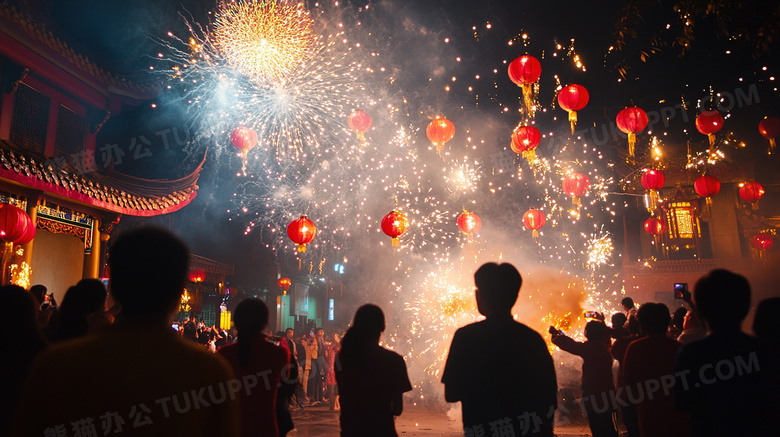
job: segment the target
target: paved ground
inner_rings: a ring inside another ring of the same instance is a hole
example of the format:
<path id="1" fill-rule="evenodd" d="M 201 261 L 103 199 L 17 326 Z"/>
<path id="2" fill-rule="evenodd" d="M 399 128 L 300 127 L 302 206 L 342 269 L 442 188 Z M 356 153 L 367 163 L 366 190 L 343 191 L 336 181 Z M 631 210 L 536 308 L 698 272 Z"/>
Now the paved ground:
<path id="1" fill-rule="evenodd" d="M 461 426 L 460 417 L 450 418 L 445 412 L 434 412 L 422 409 L 410 408 L 405 408 L 403 414 L 396 419 L 396 430 L 400 436 L 433 436 L 454 437 L 463 435 Z M 296 431 L 289 433 L 288 437 L 330 437 L 339 435 L 339 412 L 330 410 L 325 406 L 317 406 L 291 412 L 296 426 Z M 590 429 L 585 425 L 583 426 L 569 426 L 556 428 L 556 435 L 561 437 L 590 436 Z"/>

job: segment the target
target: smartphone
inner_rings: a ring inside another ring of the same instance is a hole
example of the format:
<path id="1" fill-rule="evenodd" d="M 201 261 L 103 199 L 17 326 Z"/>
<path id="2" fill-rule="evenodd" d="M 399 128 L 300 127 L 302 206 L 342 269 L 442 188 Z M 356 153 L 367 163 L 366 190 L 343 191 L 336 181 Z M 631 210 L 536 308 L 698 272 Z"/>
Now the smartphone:
<path id="1" fill-rule="evenodd" d="M 587 318 L 597 318 L 599 315 L 599 313 L 595 311 L 588 311 L 584 312 L 584 317 Z"/>
<path id="2" fill-rule="evenodd" d="M 555 335 L 559 334 L 559 332 L 554 326 L 550 326 L 548 332 L 551 334 Z"/>
<path id="3" fill-rule="evenodd" d="M 684 295 L 688 293 L 688 284 L 686 283 L 675 283 L 674 286 L 674 298 L 677 299 L 683 299 Z"/>
<path id="4" fill-rule="evenodd" d="M 173 324 L 172 325 L 173 330 L 178 332 L 179 330 L 179 325 L 175 323 Z"/>

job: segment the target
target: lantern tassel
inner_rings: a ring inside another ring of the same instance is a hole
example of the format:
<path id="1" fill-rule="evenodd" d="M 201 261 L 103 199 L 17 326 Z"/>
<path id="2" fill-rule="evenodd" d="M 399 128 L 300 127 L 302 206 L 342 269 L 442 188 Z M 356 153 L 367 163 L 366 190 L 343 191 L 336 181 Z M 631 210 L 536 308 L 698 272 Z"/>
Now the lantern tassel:
<path id="1" fill-rule="evenodd" d="M 709 135 L 708 133 L 708 138 L 710 146 L 710 149 L 713 151 L 716 140 L 716 138 L 715 134 L 711 133 Z"/>
<path id="2" fill-rule="evenodd" d="M 579 197 L 573 196 L 572 199 L 572 205 L 579 206 L 577 205 L 581 205 L 581 201 Z"/>
<path id="3" fill-rule="evenodd" d="M 577 120 L 577 112 L 575 111 L 570 111 L 569 114 L 569 120 L 570 122 L 572 135 L 573 135 L 575 131 L 575 127 Z"/>
<path id="4" fill-rule="evenodd" d="M 648 211 L 652 213 L 656 208 L 658 204 L 659 198 L 658 191 L 656 190 L 650 190 L 650 198 L 648 206 Z"/>
<path id="5" fill-rule="evenodd" d="M 399 246 L 400 242 L 398 237 L 393 237 L 391 241 L 392 242 L 392 246 Z"/>
<path id="6" fill-rule="evenodd" d="M 758 202 L 756 201 L 757 202 L 752 202 L 751 205 L 753 211 L 757 211 L 759 208 Z"/>
<path id="7" fill-rule="evenodd" d="M 240 153 L 241 158 L 242 162 L 242 173 L 245 177 L 247 175 L 246 170 L 246 169 L 248 162 L 248 150 L 246 149 L 242 149 Z"/>
<path id="8" fill-rule="evenodd" d="M 287 294 L 287 290 L 283 290 L 283 296 L 286 296 Z"/>
<path id="9" fill-rule="evenodd" d="M 356 134 L 357 139 L 362 143 L 364 143 L 366 140 L 365 136 L 363 132 L 357 131 Z"/>
<path id="10" fill-rule="evenodd" d="M 298 252 L 305 253 L 306 251 L 306 245 L 304 244 L 300 244 L 296 246 L 298 247 L 297 248 Z"/>
<path id="11" fill-rule="evenodd" d="M 768 150 L 768 155 L 770 155 L 774 154 L 776 146 L 776 139 L 774 138 L 770 138 L 769 140 L 770 146 Z"/>
<path id="12" fill-rule="evenodd" d="M 530 118 L 534 118 L 535 113 L 534 104 L 533 105 L 534 99 L 534 95 L 533 88 L 534 84 L 522 84 L 522 92 L 525 106 L 527 111 Z"/>
<path id="13" fill-rule="evenodd" d="M 532 235 L 534 239 L 537 239 L 539 236 L 539 234 L 537 230 L 533 230 Z"/>
<path id="14" fill-rule="evenodd" d="M 634 159 L 635 155 L 636 133 L 629 133 L 628 136 L 628 150 L 630 158 Z"/>
<path id="15" fill-rule="evenodd" d="M 533 166 L 536 160 L 536 156 L 535 149 L 531 149 L 531 150 L 524 151 L 522 154 L 523 156 L 528 162 L 530 166 Z"/>

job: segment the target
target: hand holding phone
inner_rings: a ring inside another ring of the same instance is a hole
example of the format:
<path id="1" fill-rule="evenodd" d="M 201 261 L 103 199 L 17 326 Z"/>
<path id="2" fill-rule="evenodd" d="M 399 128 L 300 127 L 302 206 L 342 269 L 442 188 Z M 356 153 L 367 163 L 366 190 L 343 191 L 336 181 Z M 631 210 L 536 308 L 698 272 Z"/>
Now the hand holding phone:
<path id="1" fill-rule="evenodd" d="M 688 290 L 688 283 L 674 283 L 674 299 L 689 299 L 690 293 Z"/>
<path id="2" fill-rule="evenodd" d="M 548 330 L 549 333 L 555 336 L 558 335 L 562 335 L 562 332 L 556 329 L 554 326 L 550 326 Z"/>

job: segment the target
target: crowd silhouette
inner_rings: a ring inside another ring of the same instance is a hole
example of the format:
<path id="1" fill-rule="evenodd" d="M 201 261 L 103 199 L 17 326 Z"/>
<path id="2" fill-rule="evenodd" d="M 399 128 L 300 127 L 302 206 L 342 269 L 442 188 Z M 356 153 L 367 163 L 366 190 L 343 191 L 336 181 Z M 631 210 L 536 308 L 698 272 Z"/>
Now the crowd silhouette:
<path id="1" fill-rule="evenodd" d="M 144 227 L 118 236 L 109 253 L 111 308 L 107 308 L 107 289 L 101 281 L 87 278 L 68 289 L 60 307 L 42 284 L 27 290 L 14 285 L 0 286 L 0 325 L 9 335 L 0 362 L 0 435 L 29 436 L 168 435 L 207 436 L 285 436 L 295 427 L 290 410 L 319 404 L 339 412 L 341 436 L 398 436 L 393 419 L 403 413 L 405 393 L 413 389 L 404 357 L 380 344 L 386 327 L 383 309 L 371 303 L 361 306 L 343 337 L 312 325 L 299 337 L 292 328 L 274 335 L 267 331 L 270 310 L 262 299 L 243 299 L 234 311 L 234 329 L 222 329 L 189 319 L 171 328 L 186 281 L 188 253 L 183 242 L 167 231 Z M 779 428 L 780 328 L 774 317 L 780 310 L 780 297 L 758 303 L 750 336 L 740 328 L 751 306 L 751 286 L 742 275 L 720 269 L 703 276 L 683 299 L 689 305 L 672 313 L 664 303 L 636 303 L 628 296 L 621 301 L 623 311 L 612 314 L 608 325 L 600 313 L 584 326 L 584 342 L 551 326 L 549 341 L 563 351 L 582 358 L 580 407 L 594 437 L 616 437 L 623 426 L 628 437 L 749 436 L 775 435 Z M 562 409 L 555 368 L 546 338 L 511 315 L 524 281 L 515 267 L 508 263 L 486 263 L 474 273 L 476 306 L 485 319 L 459 328 L 453 336 L 441 378 L 446 402 L 461 403 L 463 432 L 468 436 L 552 436 Z"/>

